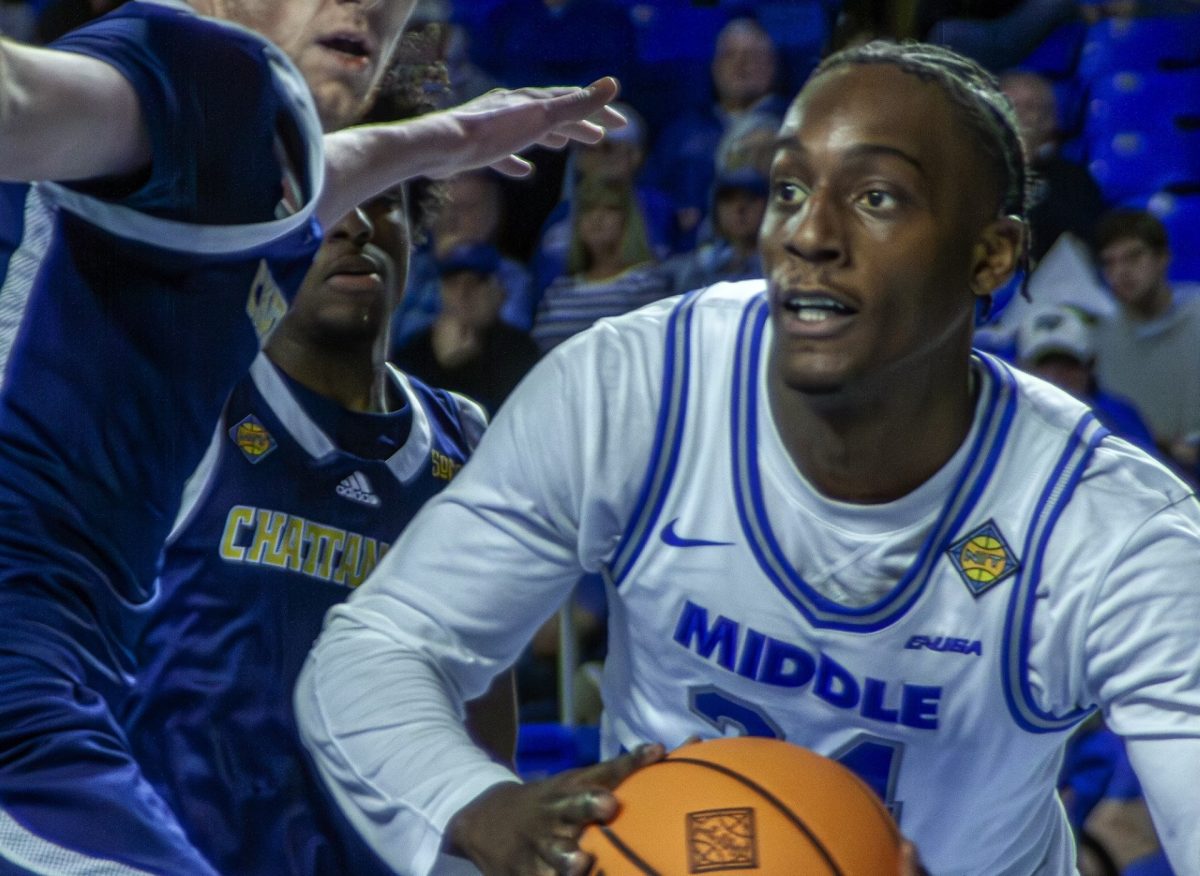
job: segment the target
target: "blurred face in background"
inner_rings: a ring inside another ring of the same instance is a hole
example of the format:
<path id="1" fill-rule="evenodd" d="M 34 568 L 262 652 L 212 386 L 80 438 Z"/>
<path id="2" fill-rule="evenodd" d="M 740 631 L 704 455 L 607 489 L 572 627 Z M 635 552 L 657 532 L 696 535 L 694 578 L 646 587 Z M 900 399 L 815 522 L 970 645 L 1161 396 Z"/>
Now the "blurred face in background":
<path id="1" fill-rule="evenodd" d="M 1049 82 L 1037 75 L 1026 73 L 1010 73 L 1001 78 L 1001 89 L 1012 105 L 1017 118 L 1019 133 L 1028 156 L 1033 160 L 1053 148 L 1056 141 L 1058 125 L 1056 96 Z"/>
<path id="2" fill-rule="evenodd" d="M 719 36 L 711 71 L 719 103 L 728 110 L 741 110 L 747 108 L 769 93 L 773 85 L 776 72 L 776 50 L 773 42 L 763 29 L 752 21 L 741 19 L 728 24 Z"/>
<path id="3" fill-rule="evenodd" d="M 740 187 L 719 190 L 716 197 L 714 222 L 718 236 L 742 248 L 749 248 L 755 245 L 766 206 L 766 196 Z"/>
<path id="4" fill-rule="evenodd" d="M 623 210 L 617 207 L 598 205 L 582 209 L 578 221 L 578 234 L 586 250 L 593 255 L 602 252 L 610 252 L 620 247 L 625 230 L 625 215 Z"/>
<path id="5" fill-rule="evenodd" d="M 469 329 L 484 331 L 498 321 L 505 295 L 496 275 L 467 270 L 445 273 L 440 279 L 440 291 L 442 303 L 442 315 Z"/>
<path id="6" fill-rule="evenodd" d="M 437 252 L 444 253 L 460 245 L 471 243 L 493 242 L 498 229 L 501 215 L 501 194 L 497 182 L 486 174 L 478 172 L 469 172 L 452 177 L 445 181 L 447 199 L 440 212 L 435 224 L 434 233 Z"/>
<path id="7" fill-rule="evenodd" d="M 1114 296 L 1123 307 L 1150 314 L 1155 312 L 1165 296 L 1169 303 L 1169 288 L 1166 281 L 1169 253 L 1155 249 L 1139 238 L 1130 237 L 1116 240 L 1102 249 L 1099 257 L 1102 273 Z"/>

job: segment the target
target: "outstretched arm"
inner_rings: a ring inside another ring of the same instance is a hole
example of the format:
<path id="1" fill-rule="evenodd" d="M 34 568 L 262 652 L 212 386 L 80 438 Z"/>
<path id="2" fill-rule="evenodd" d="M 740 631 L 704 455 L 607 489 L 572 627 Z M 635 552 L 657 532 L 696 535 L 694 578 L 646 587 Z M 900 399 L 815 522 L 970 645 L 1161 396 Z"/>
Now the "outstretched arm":
<path id="1" fill-rule="evenodd" d="M 12 181 L 56 180 L 61 181 L 128 174 L 147 164 L 150 156 L 149 142 L 135 90 L 116 69 L 96 59 L 69 52 L 33 47 L 0 38 L 0 179 Z"/>
<path id="2" fill-rule="evenodd" d="M 335 221 L 356 205 L 404 180 L 419 176 L 439 178 L 486 166 L 513 177 L 530 174 L 532 166 L 515 153 L 535 144 L 559 149 L 574 140 L 589 143 L 600 140 L 605 129 L 624 126 L 624 118 L 608 106 L 618 95 L 618 83 L 606 77 L 584 88 L 549 88 L 493 91 L 453 109 L 394 124 L 359 126 L 325 136 L 327 181 L 317 212 L 323 224 Z"/>

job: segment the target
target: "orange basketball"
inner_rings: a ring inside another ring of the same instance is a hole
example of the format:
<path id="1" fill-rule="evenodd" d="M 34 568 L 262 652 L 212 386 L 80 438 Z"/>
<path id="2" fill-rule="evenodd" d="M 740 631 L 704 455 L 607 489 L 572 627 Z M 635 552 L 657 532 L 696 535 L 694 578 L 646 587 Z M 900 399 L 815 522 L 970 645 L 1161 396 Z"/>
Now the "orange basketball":
<path id="1" fill-rule="evenodd" d="M 611 823 L 586 829 L 579 845 L 595 858 L 589 876 L 693 876 L 753 876 L 892 876 L 899 872 L 900 833 L 878 798 L 859 778 L 840 764 L 790 743 L 766 738 L 740 737 L 706 741 L 678 749 L 665 760 L 642 769 L 627 778 L 614 792 L 622 807 Z"/>

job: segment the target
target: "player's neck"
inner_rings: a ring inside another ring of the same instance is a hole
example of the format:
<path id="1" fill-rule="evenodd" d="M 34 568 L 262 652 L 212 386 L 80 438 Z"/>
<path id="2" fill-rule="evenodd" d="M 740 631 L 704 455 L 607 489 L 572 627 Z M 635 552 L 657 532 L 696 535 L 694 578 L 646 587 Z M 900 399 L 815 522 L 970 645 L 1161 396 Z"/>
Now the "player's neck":
<path id="1" fill-rule="evenodd" d="M 767 385 L 771 412 L 782 442 L 797 467 L 821 493 L 835 500 L 866 504 L 890 502 L 909 494 L 939 471 L 959 448 L 969 432 L 973 416 L 975 391 L 967 369 L 955 369 L 952 375 L 910 369 L 891 378 L 883 377 L 873 385 L 831 395 L 809 396 L 782 384 L 773 369 Z"/>
<path id="2" fill-rule="evenodd" d="M 347 350 L 302 345 L 287 337 L 273 340 L 266 350 L 271 361 L 291 378 L 316 393 L 351 411 L 384 413 L 389 410 L 388 377 L 381 349 L 361 349 L 348 354 Z"/>

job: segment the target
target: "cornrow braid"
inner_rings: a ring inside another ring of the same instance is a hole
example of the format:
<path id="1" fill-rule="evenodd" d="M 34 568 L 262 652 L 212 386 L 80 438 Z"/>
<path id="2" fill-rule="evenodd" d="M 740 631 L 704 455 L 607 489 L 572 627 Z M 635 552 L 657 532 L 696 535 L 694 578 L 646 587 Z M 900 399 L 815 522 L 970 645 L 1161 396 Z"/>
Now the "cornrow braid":
<path id="1" fill-rule="evenodd" d="M 877 40 L 863 45 L 842 50 L 824 59 L 812 73 L 813 79 L 829 71 L 852 64 L 890 64 L 924 81 L 936 84 L 959 111 L 979 146 L 992 164 L 1001 179 L 1001 209 L 1004 214 L 1026 221 L 1030 182 L 1028 162 L 1019 134 L 1014 110 L 995 77 L 974 61 L 940 46 L 912 41 L 897 42 Z M 1028 236 L 1019 256 L 1020 290 L 1026 298 L 1029 269 Z M 987 319 L 990 303 L 980 315 L 980 321 Z"/>

